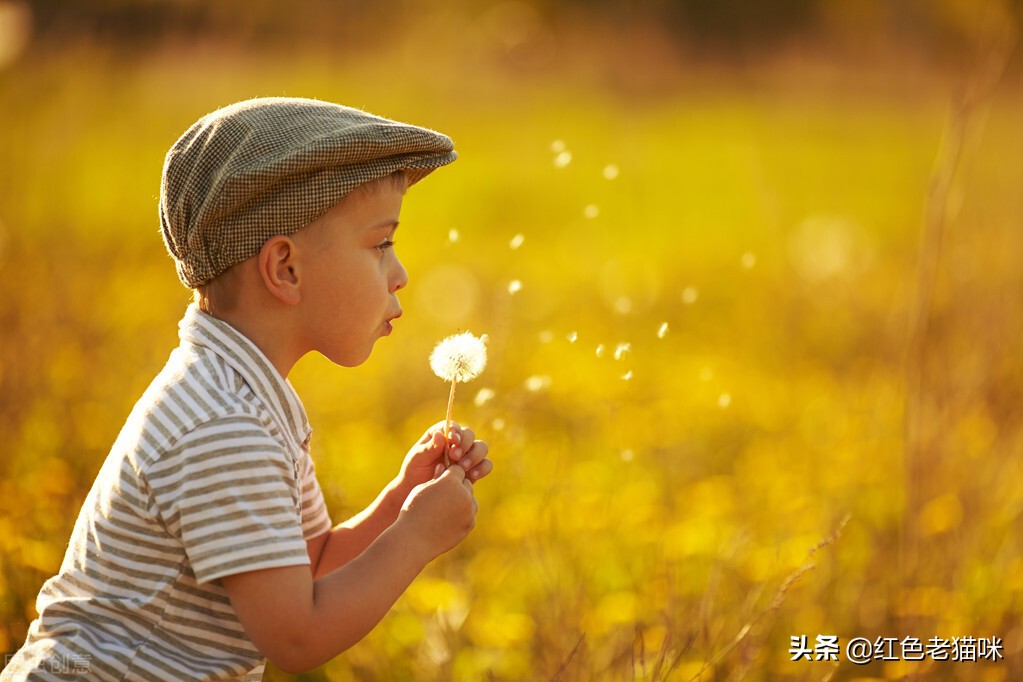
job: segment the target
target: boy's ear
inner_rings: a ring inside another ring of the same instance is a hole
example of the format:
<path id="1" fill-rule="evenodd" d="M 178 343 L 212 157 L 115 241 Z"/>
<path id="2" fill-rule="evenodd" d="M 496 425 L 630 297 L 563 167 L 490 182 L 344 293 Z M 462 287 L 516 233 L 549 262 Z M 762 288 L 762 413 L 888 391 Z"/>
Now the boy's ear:
<path id="1" fill-rule="evenodd" d="M 301 299 L 300 284 L 300 261 L 298 248 L 294 241 L 287 236 L 277 235 L 266 241 L 258 254 L 257 263 L 259 274 L 265 286 L 270 294 L 285 303 L 292 305 L 299 303 Z"/>

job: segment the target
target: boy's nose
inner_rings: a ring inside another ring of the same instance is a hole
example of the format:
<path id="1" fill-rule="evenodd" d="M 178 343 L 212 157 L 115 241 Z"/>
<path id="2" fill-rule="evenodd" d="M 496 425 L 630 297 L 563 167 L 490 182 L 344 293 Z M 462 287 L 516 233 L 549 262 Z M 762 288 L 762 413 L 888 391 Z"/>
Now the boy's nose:
<path id="1" fill-rule="evenodd" d="M 408 280 L 408 273 L 400 262 L 395 258 L 395 266 L 391 276 L 391 291 L 394 292 L 407 286 Z"/>

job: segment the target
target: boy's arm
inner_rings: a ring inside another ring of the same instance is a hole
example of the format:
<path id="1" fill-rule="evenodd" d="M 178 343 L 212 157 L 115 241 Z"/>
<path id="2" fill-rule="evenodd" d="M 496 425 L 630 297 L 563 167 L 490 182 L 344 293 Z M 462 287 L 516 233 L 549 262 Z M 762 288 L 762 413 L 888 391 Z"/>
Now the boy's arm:
<path id="1" fill-rule="evenodd" d="M 394 523 L 406 499 L 416 486 L 430 479 L 447 446 L 443 433 L 443 424 L 438 424 L 428 430 L 407 455 L 400 474 L 384 489 L 373 503 L 362 512 L 341 524 L 307 542 L 313 578 L 320 578 L 352 560 L 368 548 L 375 539 Z M 469 481 L 474 483 L 492 470 L 492 463 L 487 459 L 488 447 L 481 441 L 476 441 L 472 430 L 453 423 L 451 459 L 463 468 Z M 462 443 L 469 444 L 463 452 Z"/>
<path id="2" fill-rule="evenodd" d="M 315 580 L 306 565 L 253 571 L 225 577 L 222 581 L 246 633 L 263 655 L 286 672 L 301 672 L 322 664 L 362 639 L 380 620 L 426 564 L 461 541 L 473 526 L 476 510 L 471 485 L 461 467 L 453 466 L 436 479 L 417 487 L 408 498 L 396 521 L 379 534 L 367 549 L 338 569 Z"/>

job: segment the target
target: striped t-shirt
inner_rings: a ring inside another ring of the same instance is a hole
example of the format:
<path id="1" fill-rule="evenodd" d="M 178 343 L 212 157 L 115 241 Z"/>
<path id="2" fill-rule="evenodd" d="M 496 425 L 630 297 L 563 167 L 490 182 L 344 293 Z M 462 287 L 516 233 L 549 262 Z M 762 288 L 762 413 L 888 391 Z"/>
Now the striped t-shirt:
<path id="1" fill-rule="evenodd" d="M 36 602 L 39 616 L 30 627 L 26 643 L 3 672 L 2 680 L 70 679 L 158 681 L 260 679 L 265 661 L 245 634 L 219 578 L 258 569 L 309 564 L 306 541 L 329 530 L 331 524 L 309 454 L 310 428 L 302 405 L 291 386 L 253 343 L 227 324 L 190 306 L 179 326 L 181 343 L 132 411 L 81 509 L 59 574 L 45 583 Z"/>

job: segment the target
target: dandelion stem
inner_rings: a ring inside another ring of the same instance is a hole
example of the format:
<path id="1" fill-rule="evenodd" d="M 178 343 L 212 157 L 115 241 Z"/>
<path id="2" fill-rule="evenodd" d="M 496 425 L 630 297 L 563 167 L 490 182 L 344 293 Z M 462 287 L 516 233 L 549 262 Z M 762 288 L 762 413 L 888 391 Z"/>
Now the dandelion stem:
<path id="1" fill-rule="evenodd" d="M 445 429 L 444 433 L 447 443 L 444 452 L 444 464 L 445 468 L 450 467 L 450 460 L 448 454 L 448 450 L 450 447 L 451 421 L 452 421 L 453 405 L 455 394 L 457 381 L 457 377 L 452 377 L 451 386 L 447 408 Z"/>

